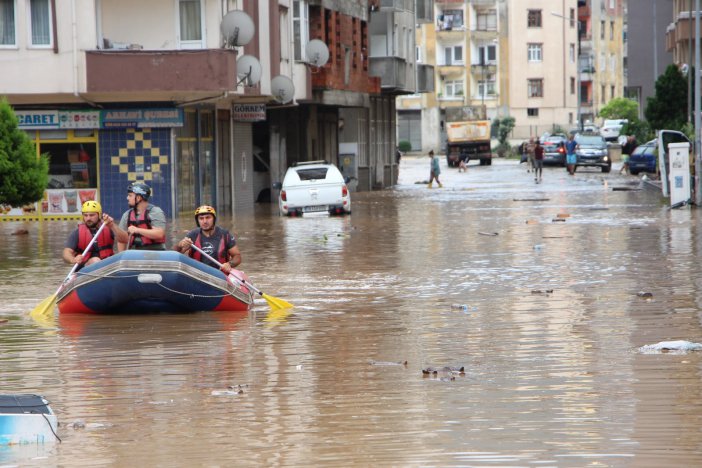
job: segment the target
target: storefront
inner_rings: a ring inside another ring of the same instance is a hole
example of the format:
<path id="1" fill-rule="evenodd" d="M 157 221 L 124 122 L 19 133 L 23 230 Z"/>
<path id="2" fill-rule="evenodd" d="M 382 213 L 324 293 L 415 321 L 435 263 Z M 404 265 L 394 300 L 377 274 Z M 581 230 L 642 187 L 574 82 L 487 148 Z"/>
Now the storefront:
<path id="1" fill-rule="evenodd" d="M 101 201 L 104 211 L 118 217 L 126 208 L 126 187 L 133 181 L 143 181 L 152 186 L 154 203 L 161 207 L 167 215 L 171 216 L 172 170 L 171 128 L 184 126 L 182 109 L 156 109 L 102 110 L 48 110 L 16 111 L 20 129 L 25 130 L 35 145 L 38 155 L 46 153 L 50 159 L 48 186 L 41 201 L 21 207 L 0 206 L 0 220 L 53 220 L 80 219 L 80 206 L 87 200 Z"/>

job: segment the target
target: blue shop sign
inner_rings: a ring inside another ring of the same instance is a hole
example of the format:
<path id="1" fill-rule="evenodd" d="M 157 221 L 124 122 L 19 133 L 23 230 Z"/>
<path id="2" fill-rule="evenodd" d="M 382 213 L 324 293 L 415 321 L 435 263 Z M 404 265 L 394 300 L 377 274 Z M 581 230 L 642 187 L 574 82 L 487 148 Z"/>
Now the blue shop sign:
<path id="1" fill-rule="evenodd" d="M 101 118 L 102 128 L 145 128 L 168 127 L 182 127 L 184 124 L 184 114 L 182 109 L 146 108 L 148 109 L 127 109 L 105 110 L 101 110 Z"/>
<path id="2" fill-rule="evenodd" d="M 40 129 L 54 129 L 59 128 L 59 110 L 45 110 L 43 111 L 15 111 L 15 115 L 18 117 L 19 128 L 23 130 Z"/>

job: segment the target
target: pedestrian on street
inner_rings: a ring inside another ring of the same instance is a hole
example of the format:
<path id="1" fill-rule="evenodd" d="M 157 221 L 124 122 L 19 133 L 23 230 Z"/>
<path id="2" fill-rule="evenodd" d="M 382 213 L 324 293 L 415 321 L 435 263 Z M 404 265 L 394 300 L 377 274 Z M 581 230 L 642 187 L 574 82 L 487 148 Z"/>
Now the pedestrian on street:
<path id="1" fill-rule="evenodd" d="M 526 149 L 527 155 L 527 173 L 531 172 L 534 168 L 534 154 L 536 145 L 535 142 L 535 138 L 531 137 Z"/>
<path id="2" fill-rule="evenodd" d="M 622 158 L 623 164 L 620 170 L 620 174 L 630 175 L 629 164 L 629 160 L 631 155 L 634 151 L 638 145 L 634 135 L 629 135 L 626 142 L 622 147 Z"/>
<path id="3" fill-rule="evenodd" d="M 431 159 L 430 166 L 430 177 L 428 185 L 428 188 L 432 188 L 432 183 L 435 179 L 440 188 L 443 187 L 439 179 L 440 171 L 440 167 L 439 160 L 438 156 L 435 156 L 433 150 L 430 150 L 428 155 Z"/>
<path id="4" fill-rule="evenodd" d="M 540 183 L 542 179 L 542 175 L 544 154 L 544 148 L 537 139 L 535 146 L 534 155 L 534 164 L 535 182 Z"/>
<path id="5" fill-rule="evenodd" d="M 575 171 L 575 166 L 577 162 L 576 150 L 577 148 L 577 143 L 574 138 L 574 134 L 569 134 L 568 140 L 565 144 L 566 154 L 566 164 L 567 170 L 570 175 L 574 175 Z"/>

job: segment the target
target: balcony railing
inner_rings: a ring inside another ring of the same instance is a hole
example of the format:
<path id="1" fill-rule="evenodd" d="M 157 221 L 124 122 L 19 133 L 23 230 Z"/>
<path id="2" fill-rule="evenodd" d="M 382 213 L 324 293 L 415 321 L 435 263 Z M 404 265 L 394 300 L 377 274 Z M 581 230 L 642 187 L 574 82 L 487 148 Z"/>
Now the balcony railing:
<path id="1" fill-rule="evenodd" d="M 380 0 L 380 5 L 381 9 L 392 9 L 396 11 L 414 11 L 414 0 Z"/>
<path id="2" fill-rule="evenodd" d="M 402 92 L 414 92 L 414 87 L 409 75 L 411 70 L 407 63 L 404 59 L 396 57 L 370 57 L 369 76 L 380 77 L 381 83 L 381 88 L 383 91 L 404 93 Z"/>

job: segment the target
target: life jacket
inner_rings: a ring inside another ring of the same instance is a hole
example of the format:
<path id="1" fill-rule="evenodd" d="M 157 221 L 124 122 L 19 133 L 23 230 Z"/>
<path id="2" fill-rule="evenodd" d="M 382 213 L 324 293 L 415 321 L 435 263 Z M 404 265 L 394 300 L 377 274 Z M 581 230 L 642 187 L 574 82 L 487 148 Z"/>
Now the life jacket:
<path id="1" fill-rule="evenodd" d="M 103 229 L 97 238 L 95 244 L 98 250 L 98 255 L 100 259 L 104 259 L 113 255 L 114 253 L 113 247 L 114 241 L 113 233 L 108 229 Z M 87 261 L 93 254 L 95 247 L 92 247 L 90 251 L 86 252 L 85 251 L 93 237 L 93 234 L 85 224 L 80 224 L 78 228 L 78 241 L 77 248 L 79 252 L 83 254 L 83 262 Z"/>
<path id="2" fill-rule="evenodd" d="M 136 226 L 140 228 L 152 229 L 151 220 L 149 213 L 152 207 L 150 204 L 145 210 L 141 212 L 138 218 L 136 216 L 136 212 L 135 208 L 130 210 L 128 222 L 128 226 Z M 136 248 L 145 245 L 152 245 L 165 244 L 165 236 L 159 239 L 155 240 L 139 234 L 133 234 L 134 240 L 131 244 Z"/>
<path id="3" fill-rule="evenodd" d="M 226 250 L 226 239 L 227 233 L 222 233 L 219 244 L 217 248 L 216 255 L 212 255 L 221 265 L 229 260 L 228 254 Z M 198 261 L 202 261 L 202 256 L 200 252 L 194 249 L 191 249 L 190 252 L 192 258 Z M 197 247 L 201 249 L 202 247 L 201 242 L 202 232 L 200 229 L 193 244 Z"/>

